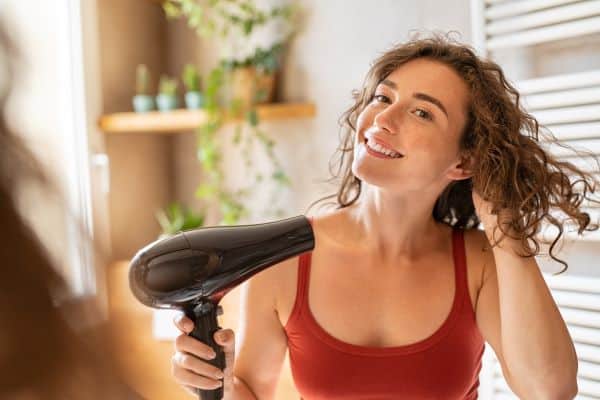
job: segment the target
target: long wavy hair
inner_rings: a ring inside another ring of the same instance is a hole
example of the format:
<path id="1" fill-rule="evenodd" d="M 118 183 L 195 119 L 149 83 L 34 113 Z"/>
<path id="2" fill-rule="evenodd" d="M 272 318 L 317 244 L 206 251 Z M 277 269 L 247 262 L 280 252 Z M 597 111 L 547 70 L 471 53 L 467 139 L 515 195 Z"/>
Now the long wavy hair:
<path id="1" fill-rule="evenodd" d="M 463 229 L 475 228 L 480 224 L 472 199 L 472 190 L 476 190 L 484 199 L 492 204 L 492 213 L 497 215 L 503 209 L 503 223 L 498 226 L 503 235 L 491 246 L 496 246 L 505 235 L 521 242 L 523 252 L 522 257 L 531 257 L 540 253 L 540 239 L 536 237 L 541 230 L 544 220 L 559 229 L 549 249 L 550 256 L 565 267 L 560 274 L 569 267 L 552 252 L 567 226 L 574 223 L 579 233 L 598 229 L 598 224 L 591 224 L 590 215 L 582 210 L 582 201 L 599 202 L 589 196 L 595 192 L 599 182 L 592 172 L 582 170 L 570 162 L 560 161 L 541 146 L 539 136 L 548 143 L 570 149 L 579 155 L 591 156 L 598 167 L 598 160 L 591 152 L 577 151 L 558 141 L 550 131 L 541 127 L 537 120 L 525 110 L 520 101 L 520 94 L 508 81 L 500 66 L 495 62 L 478 57 L 474 49 L 451 38 L 449 34 L 436 33 L 421 39 L 418 32 L 406 42 L 395 46 L 378 57 L 371 66 L 364 81 L 362 89 L 353 91 L 354 104 L 340 117 L 340 144 L 329 163 L 331 178 L 326 182 L 339 181 L 337 193 L 319 199 L 311 204 L 307 209 L 324 200 L 335 198 L 337 210 L 356 203 L 361 193 L 361 180 L 354 175 L 351 169 L 358 116 L 371 101 L 378 84 L 401 65 L 418 58 L 426 58 L 449 66 L 466 82 L 471 94 L 467 121 L 461 134 L 459 146 L 461 153 L 471 160 L 473 176 L 468 179 L 451 182 L 438 197 L 432 211 L 434 220 Z M 567 218 L 561 218 L 553 211 L 561 211 Z"/>

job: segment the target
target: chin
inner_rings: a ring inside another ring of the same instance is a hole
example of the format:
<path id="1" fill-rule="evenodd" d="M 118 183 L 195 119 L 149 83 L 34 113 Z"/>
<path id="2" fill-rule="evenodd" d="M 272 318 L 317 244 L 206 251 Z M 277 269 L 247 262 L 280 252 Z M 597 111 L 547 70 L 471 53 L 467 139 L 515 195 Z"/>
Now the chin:
<path id="1" fill-rule="evenodd" d="M 397 187 L 398 183 L 399 177 L 395 176 L 388 171 L 383 171 L 380 167 L 372 168 L 362 163 L 353 162 L 351 168 L 353 175 L 360 179 L 363 183 L 382 188 L 388 188 Z"/>

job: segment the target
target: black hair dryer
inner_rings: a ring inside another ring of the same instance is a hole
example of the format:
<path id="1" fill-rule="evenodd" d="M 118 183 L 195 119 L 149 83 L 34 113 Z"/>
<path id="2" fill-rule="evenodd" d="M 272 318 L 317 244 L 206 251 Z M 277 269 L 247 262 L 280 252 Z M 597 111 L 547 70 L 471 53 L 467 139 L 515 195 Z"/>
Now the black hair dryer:
<path id="1" fill-rule="evenodd" d="M 181 309 L 195 324 L 191 336 L 211 346 L 218 356 L 208 362 L 222 370 L 225 366 L 224 354 L 221 348 L 213 339 L 214 333 L 219 329 L 217 316 L 222 314 L 222 307 L 218 305 L 223 296 L 232 289 L 258 272 L 279 262 L 314 249 L 314 235 L 310 221 L 304 215 L 262 224 L 248 225 L 207 227 L 181 232 L 173 236 L 153 242 L 138 251 L 130 264 L 129 277 L 130 288 L 137 299 L 145 305 L 156 308 Z M 199 390 L 199 398 L 203 400 L 222 400 L 224 387 L 212 390 Z"/>

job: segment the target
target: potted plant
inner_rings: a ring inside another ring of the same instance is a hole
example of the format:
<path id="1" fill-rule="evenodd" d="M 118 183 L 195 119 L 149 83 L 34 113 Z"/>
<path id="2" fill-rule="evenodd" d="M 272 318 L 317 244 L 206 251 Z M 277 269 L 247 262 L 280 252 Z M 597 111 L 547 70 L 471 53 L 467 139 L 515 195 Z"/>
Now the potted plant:
<path id="1" fill-rule="evenodd" d="M 158 109 L 163 112 L 172 110 L 176 109 L 178 105 L 177 96 L 177 89 L 178 83 L 175 79 L 163 74 L 160 79 L 159 86 L 159 93 L 156 97 L 156 101 Z"/>
<path id="2" fill-rule="evenodd" d="M 200 90 L 201 82 L 201 78 L 197 69 L 193 64 L 186 64 L 183 71 L 182 76 L 182 80 L 186 89 L 184 100 L 185 99 L 186 108 L 191 109 L 198 109 L 203 107 L 204 101 L 203 95 Z"/>
<path id="3" fill-rule="evenodd" d="M 154 109 L 154 97 L 150 93 L 149 82 L 150 84 L 150 76 L 148 68 L 145 64 L 139 64 L 136 69 L 136 93 L 133 98 L 133 107 L 135 112 L 145 112 L 150 111 Z"/>
<path id="4" fill-rule="evenodd" d="M 156 213 L 156 217 L 161 227 L 161 234 L 159 238 L 167 237 L 175 234 L 181 231 L 198 228 L 204 225 L 205 216 L 204 213 L 195 213 L 189 208 L 176 202 L 169 204 L 166 210 L 158 210 Z"/>
<path id="5" fill-rule="evenodd" d="M 231 96 L 235 99 L 239 100 L 243 106 L 248 107 L 254 104 L 267 103 L 272 102 L 274 98 L 276 75 L 280 65 L 279 61 L 283 46 L 279 43 L 272 45 L 270 49 L 264 50 L 259 47 L 253 55 L 241 61 L 233 60 L 225 61 L 225 65 L 231 72 Z"/>
<path id="6" fill-rule="evenodd" d="M 276 185 L 271 192 L 271 200 L 263 213 L 283 217 L 285 213 L 282 208 L 272 207 L 282 187 L 290 185 L 290 181 L 274 152 L 275 142 L 259 129 L 259 116 L 254 104 L 272 100 L 274 91 L 273 87 L 282 49 L 289 39 L 296 24 L 291 17 L 297 15 L 295 5 L 275 6 L 268 10 L 258 9 L 253 2 L 232 2 L 228 0 L 216 0 L 205 2 L 194 0 L 164 0 L 162 4 L 168 18 L 186 18 L 189 27 L 203 38 L 212 38 L 219 34 L 224 40 L 220 41 L 221 59 L 220 64 L 211 70 L 204 83 L 203 91 L 206 120 L 197 128 L 197 156 L 206 179 L 197 187 L 195 195 L 203 200 L 216 200 L 221 216 L 220 224 L 236 224 L 240 219 L 250 215 L 242 201 L 263 179 L 263 174 L 257 172 L 254 182 L 248 187 L 232 191 L 224 186 L 224 172 L 221 168 L 221 150 L 217 139 L 217 132 L 228 116 L 241 117 L 248 123 L 237 125 L 232 143 L 243 145 L 242 156 L 250 173 L 252 162 L 251 150 L 255 139 L 261 143 L 273 167 L 269 175 Z"/>
<path id="7" fill-rule="evenodd" d="M 200 2 L 196 0 L 164 0 L 163 7 L 168 18 L 186 17 L 189 25 L 200 37 L 209 38 L 219 34 L 222 39 L 220 46 L 223 63 L 230 75 L 228 80 L 231 99 L 237 101 L 247 108 L 255 104 L 273 101 L 275 91 L 276 73 L 280 66 L 280 59 L 284 46 L 291 38 L 297 25 L 298 10 L 295 4 L 271 2 L 271 9 L 258 8 L 253 2 L 233 2 L 226 0 L 216 0 L 208 2 Z"/>

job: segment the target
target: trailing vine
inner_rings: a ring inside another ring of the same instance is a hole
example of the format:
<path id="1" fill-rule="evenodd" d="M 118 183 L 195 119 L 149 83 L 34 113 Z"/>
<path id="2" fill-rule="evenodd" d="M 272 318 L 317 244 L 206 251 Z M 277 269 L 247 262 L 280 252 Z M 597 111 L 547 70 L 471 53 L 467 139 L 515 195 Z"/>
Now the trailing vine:
<path id="1" fill-rule="evenodd" d="M 292 183 L 274 152 L 275 141 L 267 136 L 260 128 L 260 122 L 256 107 L 256 103 L 264 99 L 265 93 L 257 91 L 248 108 L 244 108 L 238 99 L 233 99 L 225 104 L 218 99 L 232 69 L 251 65 L 262 71 L 273 72 L 279 68 L 279 60 L 284 41 L 288 39 L 289 35 L 267 49 L 257 48 L 253 54 L 243 60 L 225 59 L 212 69 L 205 81 L 204 94 L 206 121 L 196 129 L 197 157 L 201 165 L 205 181 L 198 186 L 195 192 L 196 197 L 207 200 L 214 200 L 218 205 L 221 216 L 220 224 L 236 224 L 240 219 L 249 215 L 249 211 L 244 205 L 243 200 L 256 186 L 264 183 L 264 176 L 256 171 L 254 175 L 254 181 L 244 188 L 232 191 L 226 189 L 224 183 L 225 177 L 221 167 L 221 150 L 216 135 L 226 120 L 231 118 L 243 121 L 236 125 L 233 140 L 234 145 L 243 145 L 241 152 L 246 168 L 250 171 L 253 165 L 251 151 L 256 140 L 261 144 L 272 166 L 271 179 L 275 183 L 265 213 L 278 217 L 285 215 L 283 209 L 271 209 L 283 187 L 287 187 Z M 244 37 L 249 36 L 256 27 L 264 24 L 274 18 L 283 18 L 289 21 L 295 14 L 295 9 L 291 4 L 265 11 L 256 8 L 251 1 L 233 0 L 168 0 L 163 3 L 164 10 L 169 18 L 186 17 L 190 27 L 201 37 L 212 37 L 218 33 L 223 37 L 234 34 L 234 28 Z M 186 211 L 198 221 L 204 222 L 205 219 Z M 164 225 L 167 216 L 163 211 L 161 217 Z M 171 205 L 169 210 L 180 207 Z M 186 215 L 180 210 L 177 215 Z"/>

